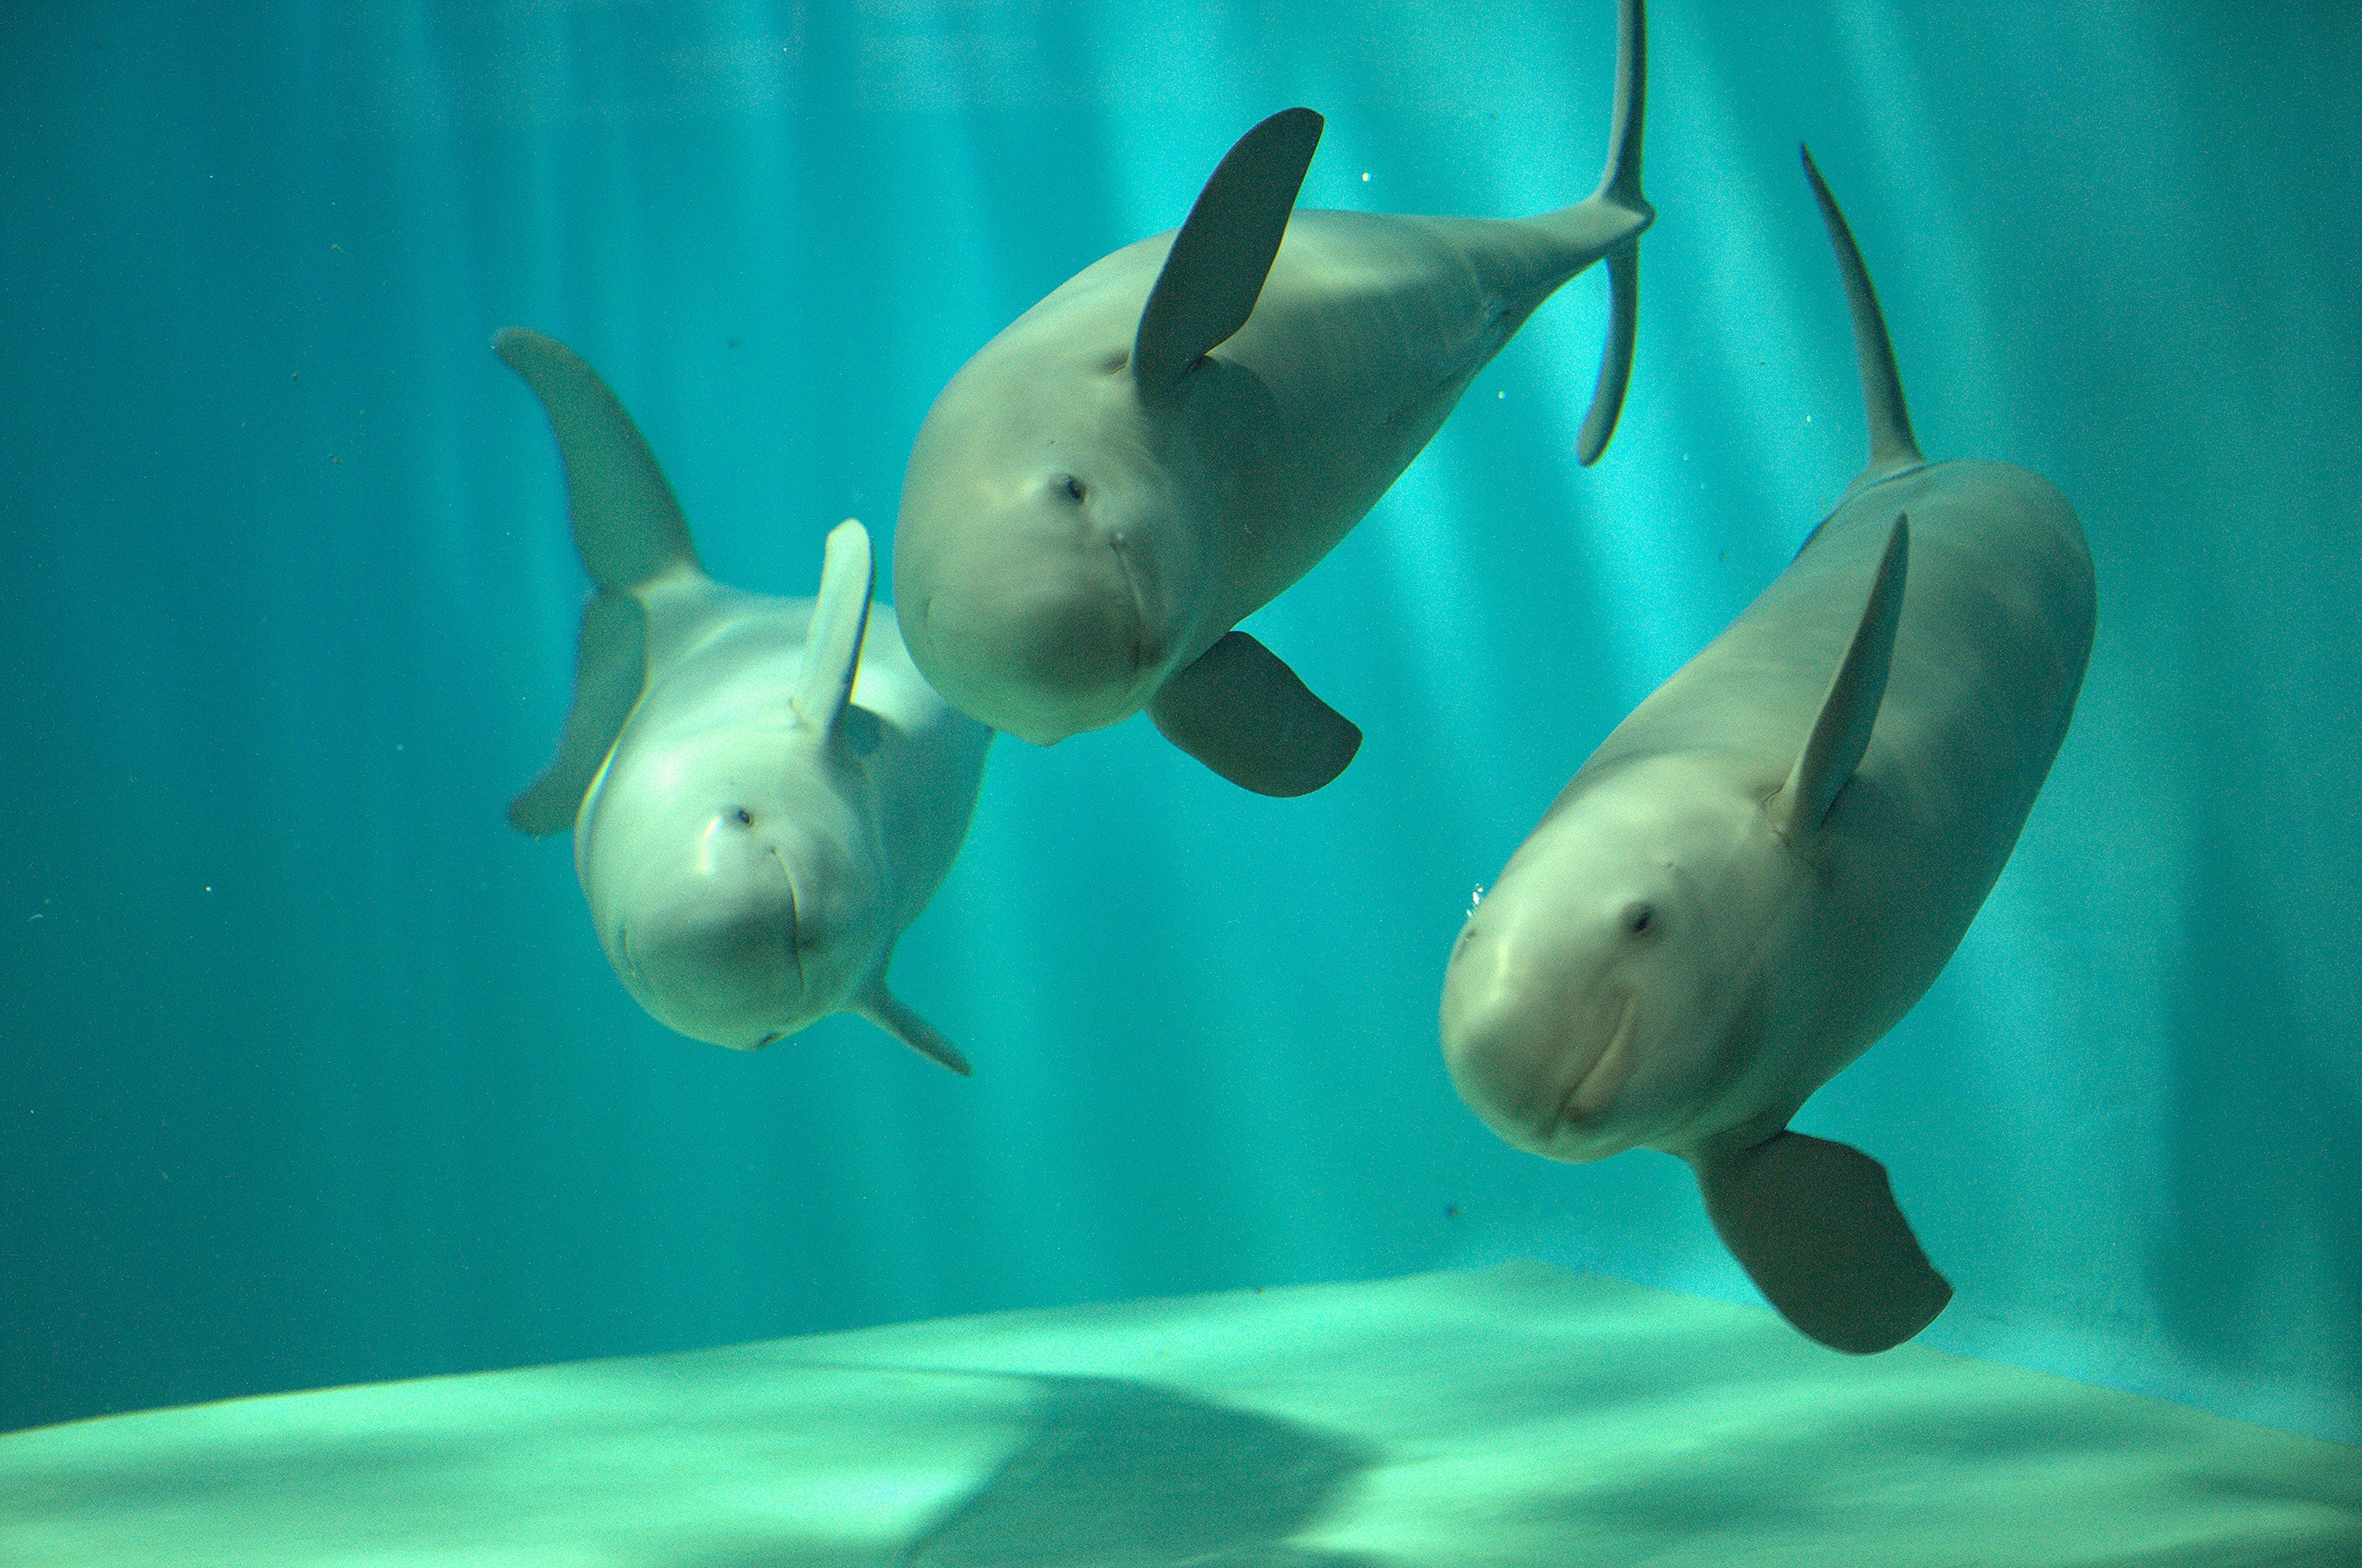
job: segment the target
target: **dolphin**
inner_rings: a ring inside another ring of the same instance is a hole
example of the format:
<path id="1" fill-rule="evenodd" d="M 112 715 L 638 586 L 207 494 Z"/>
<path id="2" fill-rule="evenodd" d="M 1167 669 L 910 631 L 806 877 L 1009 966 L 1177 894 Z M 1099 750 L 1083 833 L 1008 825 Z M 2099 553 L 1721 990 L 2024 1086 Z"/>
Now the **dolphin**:
<path id="1" fill-rule="evenodd" d="M 893 944 L 933 897 L 962 845 L 977 796 L 990 731 L 945 704 L 911 664 L 890 607 L 872 604 L 874 565 L 866 530 L 850 519 L 830 532 L 816 600 L 750 594 L 715 582 L 703 570 L 675 496 L 626 411 L 585 361 L 547 336 L 510 327 L 492 345 L 542 401 L 559 447 L 577 552 L 595 586 L 581 618 L 575 696 L 556 761 L 509 809 L 511 824 L 536 837 L 573 828 L 576 867 L 603 948 L 628 990 L 657 1021 L 690 1038 L 751 1051 L 839 1011 L 854 1011 L 957 1074 L 972 1070 L 959 1051 L 887 988 Z"/>
<path id="2" fill-rule="evenodd" d="M 1266 795 L 1298 796 L 1329 783 L 1357 751 L 1362 734 L 1237 624 L 1289 586 L 1340 543 L 1431 438 L 1473 377 L 1560 285 L 1605 258 L 1610 280 L 1611 326 L 1579 454 L 1589 464 L 1608 442 L 1628 379 L 1637 310 L 1638 239 L 1655 216 L 1639 188 L 1645 41 L 1641 0 L 1620 0 L 1618 61 L 1607 172 L 1589 200 L 1529 220 L 1498 221 L 1292 210 L 1324 121 L 1308 108 L 1286 109 L 1251 128 L 1220 162 L 1181 228 L 1116 250 L 1062 285 L 979 350 L 945 385 L 918 433 L 906 474 L 894 544 L 893 580 L 912 658 L 947 700 L 987 723 L 1043 746 L 1146 710 L 1167 738 L 1227 778 Z"/>
<path id="3" fill-rule="evenodd" d="M 1511 1144 L 1560 1160 L 1591 1161 L 1638 1146 L 1680 1154 L 1694 1169 L 1716 1230 L 1772 1305 L 1811 1339 L 1856 1354 L 1891 1349 L 1930 1323 L 1951 1297 L 1898 1210 L 1882 1166 L 1851 1147 L 1785 1130 L 1802 1102 L 1903 1018 L 1948 960 L 2007 860 L 2068 726 L 2094 635 L 2092 566 L 2082 531 L 2065 495 L 2040 476 L 2003 462 L 1926 461 L 1915 441 L 1882 317 L 1846 221 L 1806 151 L 1804 160 L 1847 287 L 1870 431 L 1870 460 L 1787 568 L 1736 621 L 1617 727 L 1573 778 L 1472 912 L 1451 954 L 1441 1004 L 1441 1044 L 1455 1088 L 1485 1121 Z"/>

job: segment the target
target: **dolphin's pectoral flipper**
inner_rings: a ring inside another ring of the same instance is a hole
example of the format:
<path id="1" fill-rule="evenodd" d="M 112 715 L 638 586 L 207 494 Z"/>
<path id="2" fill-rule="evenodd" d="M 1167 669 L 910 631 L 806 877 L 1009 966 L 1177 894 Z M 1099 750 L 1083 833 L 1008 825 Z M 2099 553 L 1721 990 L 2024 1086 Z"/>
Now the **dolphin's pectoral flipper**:
<path id="1" fill-rule="evenodd" d="M 961 1076 L 972 1076 L 973 1069 L 964 1055 L 937 1030 L 888 990 L 882 965 L 877 974 L 854 1001 L 852 1010 L 912 1049 Z"/>
<path id="2" fill-rule="evenodd" d="M 1256 792 L 1277 797 L 1303 796 L 1328 784 L 1352 761 L 1362 741 L 1361 730 L 1311 692 L 1287 666 L 1251 635 L 1233 629 L 1198 659 L 1169 679 L 1148 705 L 1153 723 L 1170 741 L 1226 778 Z"/>
<path id="3" fill-rule="evenodd" d="M 1639 235 L 1653 222 L 1654 210 L 1642 194 L 1640 181 L 1642 133 L 1645 116 L 1646 39 L 1643 0 L 1621 0 L 1618 14 L 1618 50 L 1610 148 L 1601 186 L 1588 203 L 1619 208 L 1638 222 L 1638 228 L 1606 255 L 1610 293 L 1610 323 L 1593 398 L 1579 436 L 1578 458 L 1586 467 L 1602 456 L 1614 432 L 1629 381 L 1636 340 Z"/>
<path id="4" fill-rule="evenodd" d="M 1883 1166 L 1849 1145 L 1784 1131 L 1750 1149 L 1700 1160 L 1695 1167 L 1708 1212 L 1718 1234 L 1770 1302 L 1799 1331 L 1829 1348 L 1859 1355 L 1882 1352 L 1909 1340 L 1935 1319 L 1951 1299 L 1951 1286 L 1934 1270 L 1895 1203 Z"/>
<path id="5" fill-rule="evenodd" d="M 1302 107 L 1281 111 L 1251 128 L 1229 151 L 1212 173 L 1174 241 L 1141 315 L 1131 356 L 1131 372 L 1144 395 L 1170 390 L 1207 353 L 1236 333 L 1250 316 L 1286 233 L 1294 204 L 1325 123 L 1318 113 Z"/>
<path id="6" fill-rule="evenodd" d="M 1868 745 L 1884 695 L 1907 573 L 1909 530 L 1906 517 L 1898 515 L 1892 526 L 1860 620 L 1836 672 L 1805 745 L 1772 808 L 1783 830 L 1793 837 L 1816 831 L 1854 772 Z"/>
<path id="7" fill-rule="evenodd" d="M 584 795 L 613 745 L 643 690 L 646 616 L 637 599 L 629 593 L 595 591 L 585 605 L 578 640 L 577 672 L 573 697 L 557 756 L 541 777 L 510 804 L 507 820 L 518 830 L 537 838 L 572 829 Z"/>
<path id="8" fill-rule="evenodd" d="M 874 556 L 867 532 L 858 521 L 848 519 L 833 529 L 826 539 L 822 580 L 807 639 L 803 676 L 792 702 L 800 719 L 825 734 L 834 731 L 846 709 L 855 681 L 874 592 Z"/>
<path id="9" fill-rule="evenodd" d="M 526 381 L 544 406 L 557 443 L 565 473 L 573 537 L 585 569 L 599 588 L 614 593 L 633 590 L 684 568 L 702 573 L 689 531 L 671 488 L 626 410 L 591 368 L 564 344 L 528 329 L 510 327 L 494 336 L 494 352 Z"/>

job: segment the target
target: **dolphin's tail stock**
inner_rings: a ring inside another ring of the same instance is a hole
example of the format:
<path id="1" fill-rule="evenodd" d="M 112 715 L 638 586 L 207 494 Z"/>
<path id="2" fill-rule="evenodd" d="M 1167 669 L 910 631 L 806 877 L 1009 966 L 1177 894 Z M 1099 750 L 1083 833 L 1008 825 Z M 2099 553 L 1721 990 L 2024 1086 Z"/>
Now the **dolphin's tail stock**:
<path id="1" fill-rule="evenodd" d="M 1604 215 L 1621 232 L 1605 253 L 1610 290 L 1610 324 L 1593 399 L 1580 434 L 1577 454 L 1581 464 L 1591 465 L 1604 453 L 1617 424 L 1630 378 L 1637 328 L 1639 241 L 1656 214 L 1642 193 L 1640 181 L 1646 78 L 1646 40 L 1643 0 L 1619 0 L 1617 57 L 1610 146 L 1601 185 L 1592 197 L 1569 213 L 1584 214 L 1591 227 Z"/>
<path id="2" fill-rule="evenodd" d="M 512 326 L 493 338 L 494 352 L 524 380 L 543 404 L 558 446 L 566 481 L 572 534 L 581 562 L 596 586 L 582 613 L 574 697 L 557 756 L 538 780 L 512 802 L 507 818 L 517 830 L 538 837 L 570 829 L 584 797 L 641 693 L 646 664 L 646 620 L 639 592 L 681 574 L 703 575 L 682 513 L 660 469 L 624 408 L 589 365 L 560 342 L 535 332 Z"/>
<path id="3" fill-rule="evenodd" d="M 1800 146 L 1800 155 L 1831 240 L 1849 302 L 1869 433 L 1870 455 L 1865 468 L 1853 482 L 1852 491 L 1926 464 L 1914 436 L 1892 347 L 1876 294 L 1848 223 L 1806 148 Z"/>

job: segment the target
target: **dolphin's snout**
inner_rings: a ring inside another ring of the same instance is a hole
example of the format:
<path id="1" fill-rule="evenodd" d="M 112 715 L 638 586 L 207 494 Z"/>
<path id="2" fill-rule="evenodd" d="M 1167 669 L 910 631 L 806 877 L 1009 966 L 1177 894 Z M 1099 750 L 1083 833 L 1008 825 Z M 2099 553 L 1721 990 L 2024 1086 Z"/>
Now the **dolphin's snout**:
<path id="1" fill-rule="evenodd" d="M 1122 720 L 1142 706 L 1148 679 L 1164 659 L 1163 641 L 1150 632 L 1126 553 L 1105 544 L 1043 560 L 1022 577 L 986 577 L 938 586 L 927 601 L 922 635 L 912 647 L 930 680 L 956 706 L 987 724 L 1043 745 Z"/>
<path id="2" fill-rule="evenodd" d="M 1448 970 L 1441 1021 L 1442 1043 L 1448 1069 L 1463 1100 L 1506 1142 L 1532 1152 L 1551 1154 L 1563 1131 L 1595 1126 L 1612 1108 L 1636 1057 L 1638 1000 L 1628 992 L 1586 995 L 1555 973 L 1521 963 L 1499 943 L 1472 931 Z"/>

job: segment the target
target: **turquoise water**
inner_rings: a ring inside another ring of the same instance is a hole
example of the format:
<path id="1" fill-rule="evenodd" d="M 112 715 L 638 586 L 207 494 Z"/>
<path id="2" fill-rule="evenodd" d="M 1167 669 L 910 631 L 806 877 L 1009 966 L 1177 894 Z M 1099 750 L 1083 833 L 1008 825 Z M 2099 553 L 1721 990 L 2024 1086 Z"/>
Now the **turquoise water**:
<path id="1" fill-rule="evenodd" d="M 857 514 L 886 541 L 909 441 L 942 382 L 1006 321 L 1106 250 L 1175 224 L 1233 137 L 1290 103 L 1330 116 L 1305 205 L 1514 215 L 1578 199 L 1598 178 L 1614 39 L 1609 6 L 877 5 L 482 4 L 16 9 L 0 41 L 0 441 L 9 562 L 0 681 L 0 1429 L 238 1394 L 691 1346 L 989 1309 L 1389 1275 L 1530 1255 L 1703 1295 L 1752 1298 L 1672 1159 L 1553 1166 L 1501 1145 L 1452 1095 L 1434 1038 L 1443 958 L 1466 909 L 1600 736 L 1771 580 L 1861 462 L 1845 307 L 1794 153 L 1806 138 L 1847 204 L 1882 291 L 1926 451 L 2022 462 L 2074 499 L 2097 560 L 2101 631 L 2075 723 L 2009 871 L 1936 989 L 1797 1121 L 1876 1154 L 1958 1298 L 1924 1341 L 2353 1442 L 2362 1434 L 2362 1051 L 2356 1048 L 2362 455 L 2360 20 L 2327 4 L 2232 19 L 2209 6 L 1655 7 L 1639 353 L 1623 425 L 1596 469 L 1572 461 L 1606 314 L 1601 277 L 1578 278 L 1485 371 L 1429 452 L 1334 556 L 1250 624 L 1368 735 L 1342 780 L 1297 802 L 1249 797 L 1176 755 L 1141 720 L 1044 750 L 998 741 L 966 853 L 896 962 L 898 987 L 977 1063 L 960 1082 L 849 1018 L 751 1057 L 672 1037 L 632 1003 L 602 958 L 563 845 L 516 837 L 501 814 L 556 743 L 581 591 L 546 426 L 486 341 L 524 323 L 580 348 L 640 418 L 720 579 L 768 592 L 810 593 L 828 526 Z"/>

